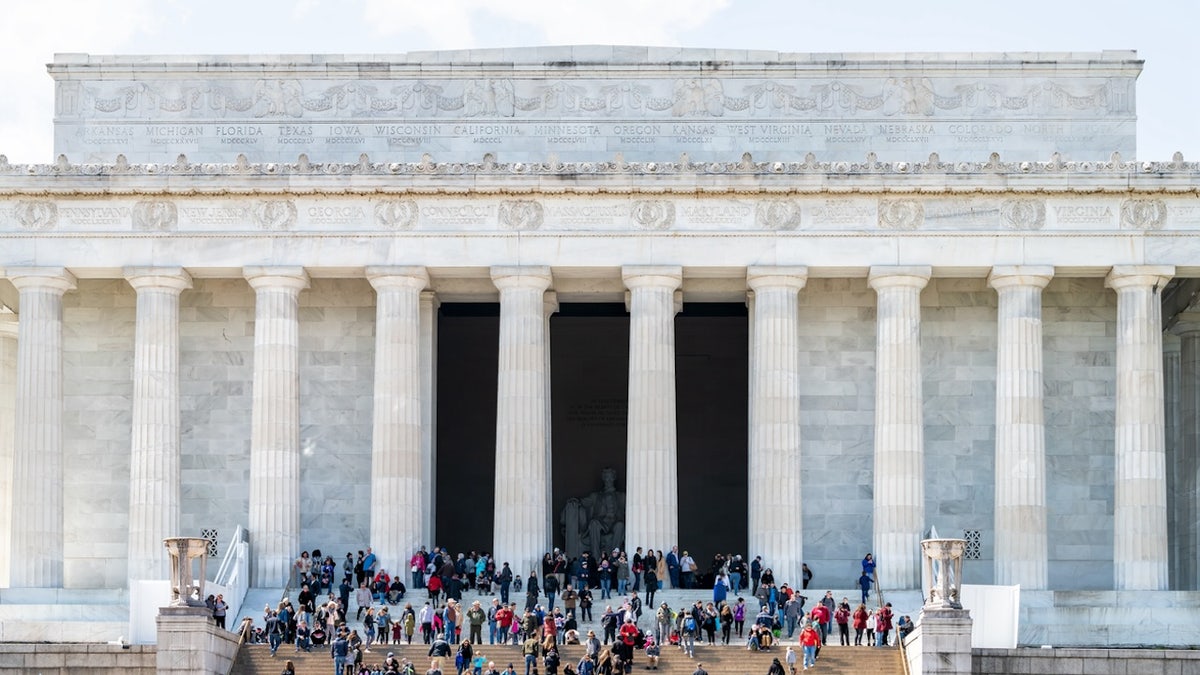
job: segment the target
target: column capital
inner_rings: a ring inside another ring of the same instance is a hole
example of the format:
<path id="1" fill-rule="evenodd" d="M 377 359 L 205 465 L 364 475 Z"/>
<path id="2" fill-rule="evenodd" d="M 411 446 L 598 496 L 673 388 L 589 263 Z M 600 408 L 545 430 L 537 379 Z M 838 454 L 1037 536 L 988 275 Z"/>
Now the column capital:
<path id="1" fill-rule="evenodd" d="M 1171 327 L 1169 332 L 1180 337 L 1193 336 L 1200 332 L 1200 311 L 1186 311 L 1179 314 L 1175 324 Z"/>
<path id="2" fill-rule="evenodd" d="M 544 291 L 549 288 L 553 280 L 550 266 L 495 266 L 490 269 L 491 277 L 496 288 L 502 291 L 507 289 L 518 288 L 526 288 Z"/>
<path id="3" fill-rule="evenodd" d="M 1054 268 L 1050 266 L 994 266 L 990 272 L 988 278 L 988 284 L 997 291 L 1007 288 L 1018 287 L 1035 287 L 1041 289 L 1046 287 L 1054 275 Z"/>
<path id="4" fill-rule="evenodd" d="M 1105 286 L 1117 291 L 1127 288 L 1139 286 L 1156 286 L 1161 289 L 1176 273 L 1175 267 L 1170 265 L 1121 265 L 1112 267 L 1105 280 Z"/>
<path id="5" fill-rule="evenodd" d="M 932 270 L 930 266 L 872 266 L 869 271 L 868 280 L 869 285 L 877 291 L 883 288 L 904 287 L 914 288 L 919 290 L 925 287 L 932 275 Z"/>
<path id="6" fill-rule="evenodd" d="M 771 266 L 752 266 L 747 268 L 747 286 L 754 291 L 758 291 L 762 289 L 779 287 L 800 290 L 805 287 L 808 276 L 808 268 L 804 266 L 779 267 Z"/>
<path id="7" fill-rule="evenodd" d="M 388 289 L 401 289 L 424 290 L 429 284 L 429 274 L 424 266 L 368 266 L 365 271 L 366 278 L 377 291 Z"/>
<path id="8" fill-rule="evenodd" d="M 244 276 L 254 290 L 274 288 L 288 289 L 298 291 L 309 287 L 309 277 L 303 266 L 249 266 L 242 269 Z"/>
<path id="9" fill-rule="evenodd" d="M 189 273 L 182 267 L 126 267 L 123 271 L 125 278 L 136 291 L 158 289 L 179 292 L 192 288 L 192 279 Z"/>
<path id="10" fill-rule="evenodd" d="M 630 289 L 638 287 L 660 287 L 674 290 L 681 287 L 682 279 L 682 266 L 624 266 L 622 270 L 622 278 L 626 287 Z"/>
<path id="11" fill-rule="evenodd" d="M 76 277 L 63 267 L 13 267 L 5 269 L 5 275 L 19 291 L 36 288 L 48 288 L 63 293 L 76 288 Z"/>
<path id="12" fill-rule="evenodd" d="M 558 299 L 557 292 L 553 291 L 546 291 L 543 295 L 543 303 L 544 311 L 547 317 L 558 312 L 560 308 L 560 304 Z"/>

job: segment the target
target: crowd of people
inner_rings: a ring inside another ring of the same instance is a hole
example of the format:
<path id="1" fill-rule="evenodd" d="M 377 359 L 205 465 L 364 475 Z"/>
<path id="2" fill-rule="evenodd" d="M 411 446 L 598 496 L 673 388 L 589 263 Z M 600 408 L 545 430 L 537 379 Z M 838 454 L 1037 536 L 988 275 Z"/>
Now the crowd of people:
<path id="1" fill-rule="evenodd" d="M 735 639 L 749 650 L 772 650 L 783 640 L 797 640 L 807 669 L 837 629 L 840 645 L 859 645 L 888 646 L 893 620 L 890 602 L 871 610 L 866 605 L 875 576 L 875 562 L 869 553 L 862 560 L 861 602 L 853 607 L 846 597 L 837 602 L 830 590 L 807 611 L 805 594 L 814 573 L 804 564 L 799 588 L 779 581 L 759 556 L 747 562 L 739 555 L 717 555 L 703 574 L 687 552 L 636 549 L 632 556 L 620 550 L 572 559 L 557 549 L 544 555 L 540 566 L 523 577 L 503 561 L 498 568 L 487 552 L 452 555 L 439 547 L 417 550 L 407 562 L 409 576 L 389 573 L 370 546 L 337 562 L 317 550 L 303 552 L 295 561 L 293 583 L 300 589 L 294 604 L 290 599 L 264 609 L 263 627 L 249 636 L 269 643 L 272 656 L 286 643 L 297 652 L 328 648 L 340 673 L 412 673 L 414 665 L 390 654 L 383 664 L 363 665 L 375 645 L 410 644 L 418 638 L 435 662 L 428 675 L 440 675 L 440 659 L 454 658 L 456 675 L 516 675 L 511 664 L 503 672 L 476 650 L 485 643 L 521 645 L 526 675 L 536 675 L 540 664 L 548 675 L 559 675 L 559 644 L 586 644 L 584 660 L 564 666 L 562 675 L 605 675 L 628 672 L 637 652 L 646 655 L 646 668 L 655 669 L 664 644 L 674 646 L 693 659 L 697 644 L 728 645 Z M 673 610 L 666 601 L 654 606 L 655 591 L 668 585 L 687 589 L 701 580 L 712 587 L 713 599 Z M 793 671 L 798 654 L 788 645 L 785 659 Z M 583 630 L 580 624 L 598 621 L 597 630 Z M 481 599 L 463 600 L 473 590 Z M 357 611 L 349 616 L 352 595 Z M 408 595 L 423 589 L 423 599 Z M 746 590 L 753 605 L 740 593 Z"/>

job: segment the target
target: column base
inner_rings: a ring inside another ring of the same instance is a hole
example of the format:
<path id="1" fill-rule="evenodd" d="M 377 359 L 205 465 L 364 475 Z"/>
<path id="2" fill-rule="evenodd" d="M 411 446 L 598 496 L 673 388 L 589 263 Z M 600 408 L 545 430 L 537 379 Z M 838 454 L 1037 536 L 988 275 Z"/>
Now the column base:
<path id="1" fill-rule="evenodd" d="M 973 622 L 969 610 L 947 609 L 924 609 L 916 635 L 906 646 L 910 649 L 909 657 L 912 673 L 935 674 L 959 674 L 972 672 L 972 659 L 971 636 Z"/>

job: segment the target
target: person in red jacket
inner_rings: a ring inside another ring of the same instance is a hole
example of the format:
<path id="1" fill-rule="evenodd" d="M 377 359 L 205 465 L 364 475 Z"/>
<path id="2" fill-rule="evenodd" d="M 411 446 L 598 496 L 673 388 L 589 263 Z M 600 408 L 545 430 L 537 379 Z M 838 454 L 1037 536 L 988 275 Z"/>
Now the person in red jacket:
<path id="1" fill-rule="evenodd" d="M 878 610 L 878 614 L 876 632 L 876 647 L 882 647 L 889 646 L 888 638 L 888 634 L 892 627 L 892 621 L 893 615 L 891 607 L 891 603 L 886 603 L 885 606 Z"/>
<path id="2" fill-rule="evenodd" d="M 866 608 L 865 604 L 860 604 L 855 610 L 853 614 L 853 624 L 855 631 L 855 646 L 862 646 L 863 632 L 866 627 L 869 614 Z"/>
<path id="3" fill-rule="evenodd" d="M 816 654 L 817 647 L 821 642 L 821 635 L 811 622 L 806 624 L 800 633 L 799 638 L 800 643 L 803 649 L 803 667 L 806 671 L 809 667 L 815 666 Z"/>

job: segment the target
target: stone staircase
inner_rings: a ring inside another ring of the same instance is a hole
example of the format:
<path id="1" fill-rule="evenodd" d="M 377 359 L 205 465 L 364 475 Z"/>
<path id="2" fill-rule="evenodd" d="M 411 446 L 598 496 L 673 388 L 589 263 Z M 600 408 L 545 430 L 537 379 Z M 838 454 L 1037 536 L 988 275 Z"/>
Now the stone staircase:
<path id="1" fill-rule="evenodd" d="M 710 675 L 765 675 L 774 657 L 784 661 L 784 646 L 761 652 L 751 652 L 740 646 L 718 646 L 696 645 L 696 659 L 689 658 L 674 647 L 664 647 L 656 675 L 691 675 L 699 662 Z M 278 675 L 288 660 L 293 660 L 297 675 L 329 675 L 332 671 L 332 661 L 327 647 L 307 653 L 294 653 L 294 647 L 284 645 L 273 658 L 267 645 L 256 644 L 242 646 L 232 671 L 233 675 Z M 808 672 L 833 675 L 903 675 L 900 651 L 896 648 L 844 647 L 832 645 L 823 648 L 816 666 Z M 417 673 L 424 673 L 429 667 L 428 646 L 414 643 L 413 645 L 376 645 L 364 656 L 366 665 L 381 664 L 389 652 L 395 652 L 397 658 L 408 658 L 415 664 Z M 518 673 L 524 675 L 524 662 L 518 646 L 482 645 L 476 649 L 502 669 L 510 662 L 514 664 Z M 576 663 L 583 654 L 583 646 L 571 645 L 559 648 L 563 664 Z M 645 672 L 645 656 L 639 653 L 634 656 L 634 672 Z M 442 670 L 448 675 L 454 673 L 453 658 L 443 659 Z M 798 654 L 797 672 L 801 672 L 802 655 Z"/>

